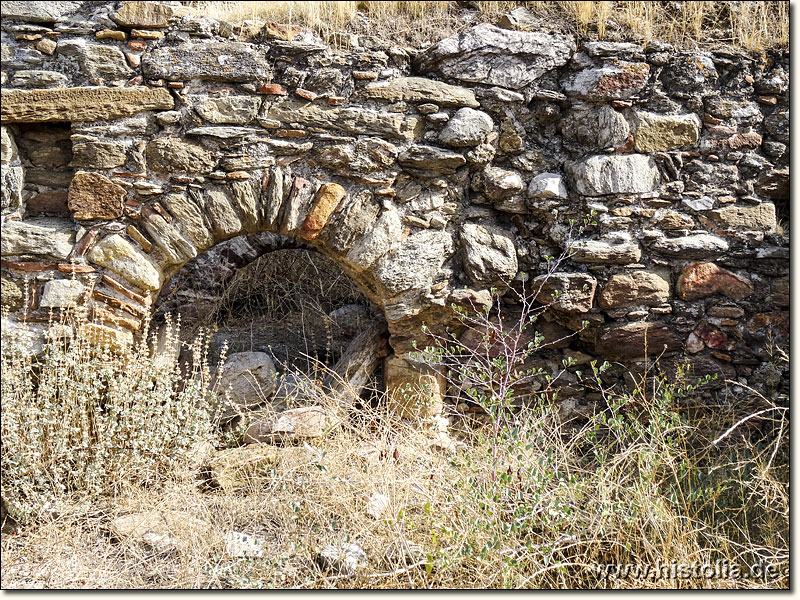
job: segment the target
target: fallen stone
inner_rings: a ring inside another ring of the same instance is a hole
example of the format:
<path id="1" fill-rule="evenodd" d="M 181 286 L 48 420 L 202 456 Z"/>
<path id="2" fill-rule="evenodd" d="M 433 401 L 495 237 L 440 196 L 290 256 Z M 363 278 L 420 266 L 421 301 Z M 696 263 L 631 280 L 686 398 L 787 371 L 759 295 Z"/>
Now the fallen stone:
<path id="1" fill-rule="evenodd" d="M 553 273 L 539 276 L 532 281 L 530 289 L 536 293 L 535 300 L 542 304 L 549 305 L 558 310 L 569 313 L 588 313 L 592 308 L 594 296 L 597 285 L 597 280 L 589 274 L 581 273 Z"/>
<path id="2" fill-rule="evenodd" d="M 103 238 L 93 246 L 87 255 L 89 262 L 106 268 L 122 276 L 125 280 L 138 287 L 148 290 L 157 290 L 161 287 L 163 276 L 159 268 L 152 263 L 147 256 L 142 253 L 121 236 L 116 233 Z"/>
<path id="3" fill-rule="evenodd" d="M 247 444 L 286 442 L 324 437 L 328 432 L 338 424 L 335 418 L 319 405 L 286 410 L 280 413 L 262 416 L 250 424 L 245 432 L 243 440 Z"/>
<path id="4" fill-rule="evenodd" d="M 675 115 L 663 115 L 656 113 L 641 111 L 633 111 L 631 120 L 633 125 L 635 150 L 642 153 L 661 152 L 682 148 L 696 144 L 699 138 L 701 124 L 698 116 L 692 113 Z"/>
<path id="5" fill-rule="evenodd" d="M 416 67 L 422 72 L 435 72 L 449 78 L 486 85 L 494 85 L 516 90 L 532 83 L 547 72 L 566 63 L 575 51 L 575 41 L 568 36 L 552 35 L 536 32 L 512 31 L 483 23 L 439 42 L 422 53 L 416 60 Z"/>
<path id="6" fill-rule="evenodd" d="M 0 93 L 2 101 L 0 105 L 0 119 L 4 122 L 38 122 L 61 121 L 79 122 L 86 121 L 111 120 L 131 116 L 143 111 L 174 108 L 174 101 L 168 90 L 161 88 L 152 89 L 139 87 L 121 88 L 111 88 L 107 87 L 91 88 L 67 88 L 40 90 L 3 89 Z"/>
<path id="7" fill-rule="evenodd" d="M 612 309 L 631 306 L 659 306 L 668 301 L 670 294 L 669 282 L 661 276 L 651 271 L 633 271 L 628 273 L 621 273 L 613 275 L 602 291 L 598 298 L 598 305 L 605 309 Z"/>
<path id="8" fill-rule="evenodd" d="M 421 77 L 401 77 L 388 81 L 383 81 L 367 84 L 362 93 L 369 98 L 375 98 L 395 102 L 415 102 L 436 103 L 442 106 L 465 106 L 478 109 L 479 105 L 472 90 Z"/>
<path id="9" fill-rule="evenodd" d="M 275 389 L 275 379 L 276 371 L 273 363 L 269 355 L 262 352 L 243 352 L 232 354 L 226 359 L 218 387 L 220 394 L 219 414 L 221 418 L 230 419 L 264 402 L 271 396 Z M 225 393 L 225 402 L 221 399 Z"/>
<path id="10" fill-rule="evenodd" d="M 284 467 L 292 469 L 306 467 L 313 464 L 319 464 L 320 456 L 311 449 L 303 446 L 294 446 L 278 447 L 265 444 L 250 444 L 244 446 L 218 451 L 209 459 L 203 469 L 204 476 L 215 486 L 227 492 L 251 489 L 254 483 L 267 474 L 269 467 Z"/>
<path id="11" fill-rule="evenodd" d="M 465 223 L 462 228 L 461 235 L 461 240 L 463 244 L 463 262 L 466 273 L 477 286 L 507 285 L 516 276 L 518 269 L 518 263 L 516 249 L 514 245 L 514 237 L 511 233 L 496 227 Z"/>
<path id="12" fill-rule="evenodd" d="M 367 557 L 363 550 L 356 544 L 346 544 L 340 545 L 332 544 L 328 544 L 315 556 L 315 561 L 320 568 L 324 571 L 344 575 L 353 576 L 357 574 L 367 566 Z"/>
<path id="13" fill-rule="evenodd" d="M 91 172 L 78 171 L 74 176 L 70 185 L 68 195 L 68 206 L 75 220 L 91 220 L 98 219 L 111 220 L 121 217 L 123 212 L 123 204 L 126 193 L 126 189 L 114 183 L 106 177 L 97 173 Z"/>
<path id="14" fill-rule="evenodd" d="M 69 219 L 39 217 L 22 221 L 7 221 L 3 223 L 0 245 L 3 256 L 25 254 L 48 256 L 59 259 L 66 259 L 72 250 L 75 240 L 75 234 L 74 223 Z"/>
<path id="15" fill-rule="evenodd" d="M 476 146 L 484 142 L 494 126 L 490 116 L 484 112 L 465 107 L 457 111 L 439 134 L 439 141 L 446 145 L 459 148 Z"/>
<path id="16" fill-rule="evenodd" d="M 642 154 L 608 156 L 598 155 L 576 162 L 566 164 L 566 172 L 572 177 L 574 186 L 580 194 L 590 196 L 600 196 L 614 194 L 629 194 L 650 193 L 655 191 L 661 183 L 661 177 L 655 161 L 649 156 Z"/>
<path id="17" fill-rule="evenodd" d="M 177 548 L 179 544 L 179 539 L 184 537 L 188 534 L 202 537 L 211 527 L 209 523 L 184 512 L 156 509 L 155 510 L 131 514 L 118 517 L 109 522 L 107 526 L 109 531 L 118 539 L 122 541 L 132 541 L 146 545 L 157 551 L 161 552 Z"/>
<path id="18" fill-rule="evenodd" d="M 684 300 L 690 301 L 705 297 L 713 294 L 720 293 L 731 299 L 741 300 L 755 292 L 752 282 L 732 272 L 722 268 L 712 263 L 693 263 L 684 267 L 678 282 L 679 295 Z"/>

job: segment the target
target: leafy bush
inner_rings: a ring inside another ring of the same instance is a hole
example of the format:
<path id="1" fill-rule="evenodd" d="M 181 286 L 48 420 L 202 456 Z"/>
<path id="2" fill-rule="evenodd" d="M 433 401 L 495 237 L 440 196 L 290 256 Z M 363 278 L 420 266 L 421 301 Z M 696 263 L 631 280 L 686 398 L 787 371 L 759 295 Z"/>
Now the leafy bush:
<path id="1" fill-rule="evenodd" d="M 23 521 L 46 509 L 56 507 L 67 499 L 111 492 L 131 479 L 146 482 L 175 471 L 194 443 L 208 438 L 211 428 L 210 408 L 216 400 L 207 357 L 207 337 L 200 335 L 190 347 L 191 361 L 182 374 L 177 352 L 156 352 L 155 335 L 149 342 L 146 330 L 140 343 L 117 350 L 98 344 L 78 322 L 75 327 L 52 324 L 42 352 L 37 357 L 19 350 L 20 346 L 9 342 L 2 347 L 2 496 L 13 517 Z M 179 347 L 179 327 L 168 322 L 163 340 L 169 348 Z"/>

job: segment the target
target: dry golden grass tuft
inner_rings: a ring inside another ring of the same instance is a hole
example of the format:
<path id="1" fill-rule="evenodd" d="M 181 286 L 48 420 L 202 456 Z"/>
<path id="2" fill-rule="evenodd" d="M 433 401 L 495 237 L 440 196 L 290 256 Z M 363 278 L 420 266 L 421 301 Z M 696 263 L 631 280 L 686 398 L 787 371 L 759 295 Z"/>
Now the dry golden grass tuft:
<path id="1" fill-rule="evenodd" d="M 685 48 L 715 44 L 724 44 L 755 51 L 789 46 L 789 3 L 781 1 L 736 1 L 726 2 L 692 1 L 683 2 L 630 0 L 614 1 L 583 1 L 475 2 L 480 14 L 463 11 L 456 2 L 438 1 L 341 1 L 236 2 L 220 1 L 200 1 L 186 2 L 200 13 L 237 24 L 247 19 L 286 22 L 306 26 L 326 37 L 335 32 L 348 31 L 370 34 L 408 43 L 421 44 L 437 41 L 479 21 L 496 22 L 502 14 L 520 5 L 526 6 L 550 28 L 598 39 L 646 41 L 650 39 L 664 40 Z"/>

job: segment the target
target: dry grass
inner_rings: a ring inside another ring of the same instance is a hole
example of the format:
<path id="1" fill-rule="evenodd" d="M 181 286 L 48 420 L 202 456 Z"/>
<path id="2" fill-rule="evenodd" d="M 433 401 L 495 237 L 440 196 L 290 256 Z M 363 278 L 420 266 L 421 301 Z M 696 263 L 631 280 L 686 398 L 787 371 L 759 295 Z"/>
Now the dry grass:
<path id="1" fill-rule="evenodd" d="M 714 446 L 703 432 L 727 430 L 743 418 L 744 402 L 719 413 L 713 425 L 679 417 L 669 394 L 676 389 L 654 379 L 643 382 L 633 397 L 610 399 L 610 406 L 588 421 L 564 423 L 548 402 L 528 410 L 503 436 L 497 457 L 491 429 L 454 414 L 452 434 L 462 442 L 453 452 L 432 447 L 430 424 L 401 420 L 379 408 L 343 412 L 339 401 L 320 396 L 320 402 L 344 418 L 341 426 L 326 437 L 280 450 L 287 458 L 252 472 L 238 487 L 209 489 L 195 470 L 181 470 L 160 486 L 144 486 L 135 480 L 123 481 L 113 496 L 96 496 L 91 505 L 46 516 L 13 535 L 2 535 L 2 587 L 7 588 L 642 588 L 771 588 L 788 586 L 788 574 L 764 581 L 733 578 L 639 579 L 603 577 L 598 564 L 711 564 L 724 559 L 743 566 L 761 558 L 783 570 L 788 564 L 788 418 L 783 409 L 746 420 L 768 434 L 757 445 L 740 424 Z M 187 525 L 173 532 L 177 544 L 161 552 L 134 539 L 117 539 L 109 533 L 109 521 L 122 515 L 152 510 L 180 512 L 188 517 Z M 322 570 L 315 561 L 318 550 L 330 543 L 358 543 L 369 559 L 360 574 L 348 575 Z M 265 550 L 261 558 L 237 558 L 226 552 L 226 536 L 231 530 L 257 536 Z M 417 544 L 422 552 L 411 565 L 385 558 L 387 547 Z M 377 518 L 366 510 L 375 493 L 388 498 L 386 510 Z M 755 393 L 747 411 L 778 406 Z M 642 411 L 642 400 L 660 398 Z"/>
<path id="2" fill-rule="evenodd" d="M 376 35 L 389 39 L 417 44 L 434 42 L 481 21 L 496 22 L 501 15 L 519 5 L 525 5 L 550 28 L 593 39 L 630 40 L 642 41 L 660 39 L 684 48 L 717 44 L 724 44 L 755 51 L 789 46 L 789 3 L 781 1 L 736 1 L 726 2 L 692 1 L 683 2 L 630 0 L 626 1 L 582 1 L 478 2 L 480 15 L 458 9 L 455 2 L 439 1 L 391 1 L 377 2 L 353 1 L 228 2 L 224 1 L 186 2 L 202 14 L 236 23 L 249 19 L 299 24 L 322 34 L 325 39 L 335 32 L 346 31 Z"/>

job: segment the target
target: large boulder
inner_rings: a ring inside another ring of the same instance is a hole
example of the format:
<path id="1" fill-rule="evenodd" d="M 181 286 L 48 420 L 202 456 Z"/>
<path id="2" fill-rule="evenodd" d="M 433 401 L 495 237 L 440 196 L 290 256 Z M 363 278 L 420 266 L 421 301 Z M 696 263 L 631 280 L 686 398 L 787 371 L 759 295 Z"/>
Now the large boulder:
<path id="1" fill-rule="evenodd" d="M 230 418 L 236 416 L 240 411 L 244 411 L 263 403 L 270 398 L 275 390 L 275 378 L 276 372 L 273 361 L 268 354 L 261 352 L 242 352 L 230 355 L 226 360 L 220 381 L 219 390 L 227 394 L 229 402 L 223 404 L 221 412 L 222 418 Z"/>

